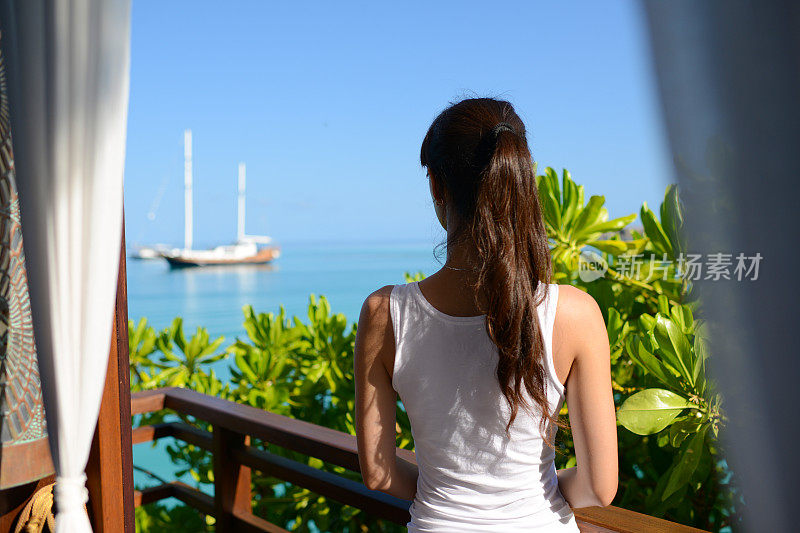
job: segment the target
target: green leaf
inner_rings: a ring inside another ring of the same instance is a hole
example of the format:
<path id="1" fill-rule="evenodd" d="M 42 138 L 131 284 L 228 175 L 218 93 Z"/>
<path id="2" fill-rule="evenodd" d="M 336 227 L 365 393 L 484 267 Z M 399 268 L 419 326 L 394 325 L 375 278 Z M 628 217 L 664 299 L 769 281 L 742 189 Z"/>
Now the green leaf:
<path id="1" fill-rule="evenodd" d="M 562 173 L 563 206 L 562 209 L 562 220 L 567 229 L 571 230 L 574 225 L 574 215 L 583 206 L 578 204 L 578 186 L 572 181 L 568 171 L 565 168 Z"/>
<path id="2" fill-rule="evenodd" d="M 634 433 L 641 435 L 647 435 L 657 433 L 666 427 L 685 409 L 694 406 L 688 400 L 668 390 L 662 389 L 647 389 L 628 397 L 616 413 L 619 423 Z"/>
<path id="3" fill-rule="evenodd" d="M 640 215 L 646 235 L 651 241 L 657 252 L 665 253 L 674 258 L 672 247 L 661 225 L 645 202 L 642 206 L 640 211 Z"/>
<path id="4" fill-rule="evenodd" d="M 664 314 L 669 314 L 669 300 L 666 295 L 662 294 L 658 294 L 658 307 L 659 313 Z"/>
<path id="5" fill-rule="evenodd" d="M 545 220 L 554 234 L 560 234 L 561 226 L 561 219 L 559 203 L 552 190 L 548 186 L 548 182 L 546 179 L 542 179 L 540 183 L 539 192 L 542 205 L 542 209 L 544 214 Z"/>
<path id="6" fill-rule="evenodd" d="M 629 355 L 633 361 L 664 384 L 674 389 L 680 390 L 680 383 L 677 378 L 670 369 L 663 364 L 658 358 L 647 350 L 639 336 L 629 337 L 626 347 Z"/>
<path id="7" fill-rule="evenodd" d="M 624 241 L 618 240 L 596 240 L 590 242 L 590 245 L 604 252 L 614 255 L 623 255 L 629 248 L 628 244 Z"/>
<path id="8" fill-rule="evenodd" d="M 599 222 L 598 218 L 599 218 L 600 211 L 605 202 L 605 198 L 602 196 L 591 196 L 588 202 L 581 212 L 574 225 L 573 230 L 576 234 L 580 234 L 584 229 Z"/>
<path id="9" fill-rule="evenodd" d="M 616 308 L 611 308 L 608 310 L 607 333 L 610 345 L 615 344 L 619 339 L 620 334 L 622 331 L 625 323 L 622 319 L 619 312 Z"/>
<path id="10" fill-rule="evenodd" d="M 675 305 L 669 314 L 673 321 L 679 325 L 682 331 L 686 334 L 692 334 L 694 330 L 693 326 L 694 322 L 691 309 L 685 305 Z"/>
<path id="11" fill-rule="evenodd" d="M 705 362 L 708 357 L 707 345 L 705 339 L 700 335 L 696 334 L 694 340 L 694 351 L 695 359 L 693 371 L 693 375 L 697 389 L 701 394 L 704 392 L 706 384 L 705 371 Z"/>
<path id="12" fill-rule="evenodd" d="M 652 316 L 647 314 L 643 314 L 639 316 L 640 327 L 642 331 L 649 332 L 653 330 L 655 326 L 655 318 Z"/>
<path id="13" fill-rule="evenodd" d="M 602 233 L 615 231 L 619 231 L 626 226 L 636 218 L 636 214 L 631 214 L 631 215 L 592 225 L 580 232 L 578 236 L 582 237 L 597 233 Z"/>
<path id="14" fill-rule="evenodd" d="M 670 184 L 667 188 L 664 201 L 661 206 L 661 219 L 662 227 L 671 244 L 673 251 L 673 257 L 676 257 L 686 249 L 683 233 L 683 211 L 678 196 L 678 190 L 676 184 Z"/>
<path id="15" fill-rule="evenodd" d="M 692 436 L 681 445 L 680 455 L 676 458 L 676 463 L 669 476 L 667 484 L 661 497 L 662 501 L 667 499 L 671 495 L 689 482 L 700 461 L 702 455 L 705 436 L 708 428 L 708 423 Z"/>
<path id="16" fill-rule="evenodd" d="M 665 472 L 657 471 L 658 481 L 654 490 L 645 498 L 645 506 L 651 516 L 658 517 L 662 517 L 667 509 L 673 509 L 682 503 L 687 491 L 688 486 L 683 487 L 666 499 L 662 501 L 660 496 L 662 495 L 670 473 L 674 470 L 675 465 L 673 463 Z"/>
<path id="17" fill-rule="evenodd" d="M 670 444 L 675 448 L 679 448 L 688 435 L 696 433 L 702 423 L 696 416 L 690 416 L 686 417 L 683 417 L 675 421 L 670 427 L 668 432 Z"/>
<path id="18" fill-rule="evenodd" d="M 654 332 L 658 343 L 660 352 L 667 362 L 680 372 L 683 377 L 694 387 L 694 374 L 688 370 L 693 367 L 693 363 L 691 347 L 686 337 L 677 324 L 660 314 L 656 318 L 656 324 Z"/>
<path id="19" fill-rule="evenodd" d="M 545 170 L 545 176 L 547 180 L 551 190 L 556 198 L 560 199 L 562 195 L 559 187 L 559 183 L 558 176 L 554 169 L 548 166 Z"/>

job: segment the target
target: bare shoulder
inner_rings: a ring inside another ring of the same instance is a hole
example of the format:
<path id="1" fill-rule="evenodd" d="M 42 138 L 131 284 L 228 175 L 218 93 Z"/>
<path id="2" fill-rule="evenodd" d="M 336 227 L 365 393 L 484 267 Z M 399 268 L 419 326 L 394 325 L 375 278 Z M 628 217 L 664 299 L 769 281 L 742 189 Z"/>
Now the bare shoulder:
<path id="1" fill-rule="evenodd" d="M 602 319 L 602 315 L 599 306 L 594 298 L 586 292 L 576 287 L 569 285 L 559 285 L 558 288 L 559 293 L 556 316 L 556 323 L 570 323 L 581 322 L 588 319 L 589 320 L 598 316 Z"/>
<path id="2" fill-rule="evenodd" d="M 574 356 L 586 351 L 582 348 L 589 346 L 596 347 L 608 342 L 605 324 L 601 310 L 595 299 L 584 291 L 569 285 L 559 285 L 559 295 L 554 326 L 554 342 L 559 345 L 559 349 Z"/>
<path id="3" fill-rule="evenodd" d="M 394 336 L 390 312 L 390 298 L 394 285 L 387 285 L 371 293 L 365 300 L 362 306 L 358 324 L 355 351 L 356 360 L 367 364 L 368 366 L 378 359 L 388 371 L 393 367 L 394 345 Z"/>
<path id="4" fill-rule="evenodd" d="M 363 324 L 371 327 L 381 324 L 386 321 L 390 320 L 390 310 L 389 306 L 390 298 L 394 285 L 387 285 L 375 291 L 368 296 L 363 303 L 359 320 L 359 330 Z"/>

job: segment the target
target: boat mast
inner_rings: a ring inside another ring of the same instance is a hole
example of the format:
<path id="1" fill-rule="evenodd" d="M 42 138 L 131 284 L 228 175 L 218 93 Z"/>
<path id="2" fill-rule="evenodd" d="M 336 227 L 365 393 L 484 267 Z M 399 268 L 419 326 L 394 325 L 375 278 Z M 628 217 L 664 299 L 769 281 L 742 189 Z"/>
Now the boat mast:
<path id="1" fill-rule="evenodd" d="M 245 180 L 246 170 L 245 163 L 239 163 L 238 170 L 238 214 L 237 237 L 237 242 L 242 243 L 245 239 Z"/>
<path id="2" fill-rule="evenodd" d="M 193 220 L 192 201 L 192 133 L 190 129 L 184 130 L 184 156 L 185 160 L 184 165 L 185 193 L 185 243 L 184 247 L 187 251 L 192 249 Z"/>

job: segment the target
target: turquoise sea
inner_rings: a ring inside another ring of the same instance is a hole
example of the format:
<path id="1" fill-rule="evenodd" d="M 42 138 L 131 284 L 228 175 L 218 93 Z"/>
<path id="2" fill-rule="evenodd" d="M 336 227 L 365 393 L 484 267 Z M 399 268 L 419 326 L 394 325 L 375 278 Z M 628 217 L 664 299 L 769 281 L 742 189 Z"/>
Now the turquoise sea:
<path id="1" fill-rule="evenodd" d="M 257 312 L 277 312 L 282 304 L 289 316 L 298 316 L 305 321 L 309 294 L 325 295 L 330 303 L 332 312 L 345 314 L 350 321 L 357 321 L 363 300 L 373 291 L 385 285 L 404 282 L 403 272 L 422 271 L 428 275 L 441 267 L 434 254 L 435 241 L 426 242 L 336 243 L 313 243 L 281 244 L 281 255 L 272 265 L 258 266 L 245 265 L 171 270 L 164 260 L 127 260 L 129 318 L 137 322 L 143 316 L 157 329 L 165 328 L 177 316 L 183 317 L 187 337 L 199 326 L 206 327 L 212 339 L 221 336 L 225 337 L 223 347 L 234 341 L 237 336 L 244 337 L 242 306 L 251 304 Z M 134 446 L 134 463 L 168 480 L 176 479 L 165 448 L 170 439 L 163 439 L 154 446 L 148 443 Z M 159 484 L 153 478 L 137 470 L 134 476 L 136 487 Z M 182 481 L 194 485 L 192 478 L 184 476 Z M 227 373 L 217 368 L 217 374 L 224 378 Z"/>

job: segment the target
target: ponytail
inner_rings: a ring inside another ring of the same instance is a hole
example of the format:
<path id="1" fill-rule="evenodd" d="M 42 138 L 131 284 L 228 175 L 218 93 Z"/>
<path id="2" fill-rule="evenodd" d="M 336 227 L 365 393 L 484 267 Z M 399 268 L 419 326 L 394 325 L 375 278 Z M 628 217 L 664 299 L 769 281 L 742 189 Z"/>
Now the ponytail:
<path id="1" fill-rule="evenodd" d="M 506 428 L 507 434 L 521 407 L 530 408 L 525 391 L 542 413 L 540 430 L 544 433 L 547 420 L 563 427 L 556 413 L 550 413 L 546 392 L 545 347 L 536 309 L 546 296 L 551 274 L 548 243 L 537 192 L 534 166 L 526 140 L 524 125 L 508 102 L 491 99 L 468 99 L 455 104 L 443 111 L 433 122 L 422 144 L 421 161 L 445 192 L 457 225 L 448 237 L 448 246 L 465 239 L 471 240 L 477 251 L 475 290 L 483 292 L 487 301 L 485 312 L 487 333 L 498 349 L 499 357 L 496 375 L 511 412 Z"/>

